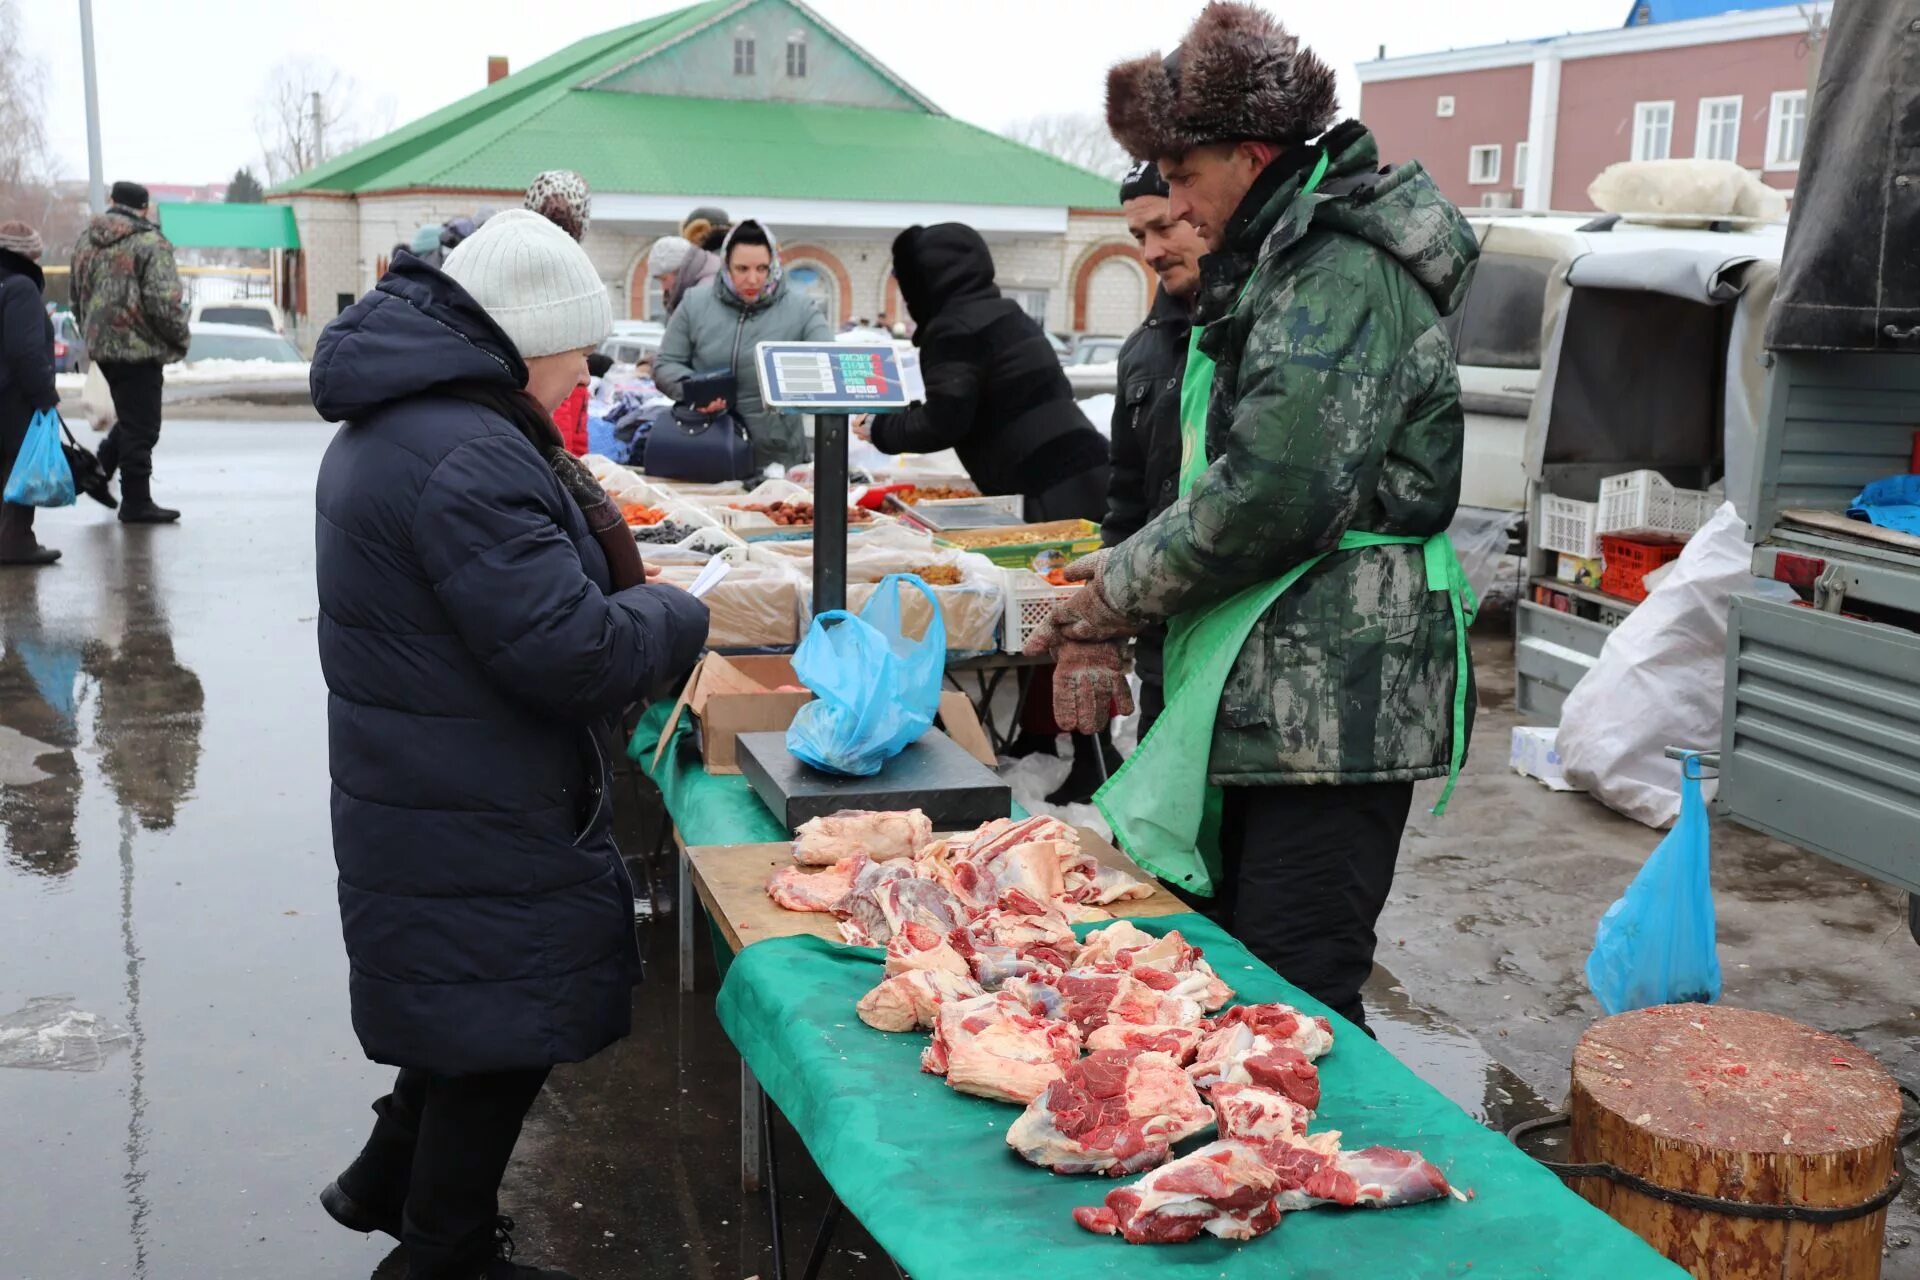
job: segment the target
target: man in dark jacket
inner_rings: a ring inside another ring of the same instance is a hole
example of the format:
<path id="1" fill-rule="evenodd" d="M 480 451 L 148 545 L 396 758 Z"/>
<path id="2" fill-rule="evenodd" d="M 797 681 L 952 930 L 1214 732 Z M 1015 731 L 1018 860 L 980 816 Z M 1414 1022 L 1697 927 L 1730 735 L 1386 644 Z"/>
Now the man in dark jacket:
<path id="1" fill-rule="evenodd" d="M 1198 262 L 1207 249 L 1190 224 L 1171 218 L 1167 185 L 1153 161 L 1142 161 L 1129 171 L 1121 185 L 1121 204 L 1129 230 L 1158 279 L 1159 289 L 1149 315 L 1122 346 L 1117 365 L 1117 394 L 1110 434 L 1113 469 L 1102 535 L 1104 546 L 1118 546 L 1177 499 L 1181 454 L 1179 394 L 1191 335 L 1191 304 L 1199 282 Z M 1134 666 L 1142 687 L 1139 734 L 1148 733 L 1164 704 L 1163 666 L 1164 624 L 1145 628 L 1134 640 Z"/>
<path id="2" fill-rule="evenodd" d="M 38 261 L 42 252 L 41 236 L 25 222 L 0 222 L 0 489 L 5 487 L 32 419 L 38 412 L 55 408 L 59 401 L 54 372 L 54 330 L 44 305 L 44 276 Z M 0 503 L 0 565 L 44 566 L 59 560 L 60 551 L 39 545 L 33 531 L 35 507 Z"/>
<path id="3" fill-rule="evenodd" d="M 155 223 L 148 190 L 134 182 L 114 182 L 108 211 L 91 220 L 75 247 L 70 276 L 74 311 L 85 332 L 90 357 L 102 370 L 112 395 L 117 421 L 99 453 L 109 478 L 117 468 L 121 472 L 123 497 L 118 518 L 124 523 L 163 523 L 178 520 L 180 512 L 154 504 L 151 492 L 153 453 L 161 433 L 163 366 L 184 360 L 191 340 L 172 248 Z"/>
<path id="4" fill-rule="evenodd" d="M 322 1204 L 342 1225 L 401 1236 L 413 1280 L 530 1280 L 554 1276 L 495 1256 L 496 1192 L 525 1114 L 553 1065 L 581 1061 L 629 1031 L 631 988 L 639 975 L 630 884 L 612 834 L 611 732 L 618 714 L 690 668 L 707 636 L 706 607 L 680 589 L 643 585 L 617 590 L 601 543 L 531 437 L 569 388 L 564 375 L 609 330 L 611 312 L 589 258 L 561 231 L 534 214 L 499 213 L 435 269 L 409 255 L 320 335 L 310 376 L 316 409 L 343 425 L 323 460 L 316 490 L 320 660 L 329 691 L 333 832 L 354 1026 L 368 1057 L 401 1068 L 362 1155 L 323 1193 Z"/>

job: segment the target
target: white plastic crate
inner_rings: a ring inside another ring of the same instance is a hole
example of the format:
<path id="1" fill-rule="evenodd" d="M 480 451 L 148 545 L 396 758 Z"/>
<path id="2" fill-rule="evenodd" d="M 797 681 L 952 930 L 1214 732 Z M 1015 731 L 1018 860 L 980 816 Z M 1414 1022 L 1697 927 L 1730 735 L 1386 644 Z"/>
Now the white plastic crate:
<path id="1" fill-rule="evenodd" d="M 1079 590 L 1083 583 L 1062 587 L 1050 583 L 1040 574 L 1024 569 L 1004 569 L 1005 593 L 1005 620 L 1003 628 L 1002 647 L 1008 653 L 1021 653 L 1028 639 L 1044 625 L 1058 602 Z"/>
<path id="2" fill-rule="evenodd" d="M 1008 524 L 1024 523 L 1024 496 L 1019 494 L 987 495 L 971 498 L 935 499 L 909 504 L 915 510 L 926 509 L 937 521 L 942 511 L 966 511 L 983 510 L 1004 513 L 1011 517 Z"/>
<path id="3" fill-rule="evenodd" d="M 1714 504 L 1707 492 L 1676 488 L 1656 471 L 1644 470 L 1603 478 L 1600 488 L 1598 533 L 1625 536 L 1662 536 L 1684 540 L 1703 526 L 1712 514 Z"/>
<path id="4" fill-rule="evenodd" d="M 1540 526 L 1535 536 L 1536 545 L 1542 549 L 1588 559 L 1600 556 L 1597 522 L 1599 504 L 1547 494 L 1540 494 Z"/>

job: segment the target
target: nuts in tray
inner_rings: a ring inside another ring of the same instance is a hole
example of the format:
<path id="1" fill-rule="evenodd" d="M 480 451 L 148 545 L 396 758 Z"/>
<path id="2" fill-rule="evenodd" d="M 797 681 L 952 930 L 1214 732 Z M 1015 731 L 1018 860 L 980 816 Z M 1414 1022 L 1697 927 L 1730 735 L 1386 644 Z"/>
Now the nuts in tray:
<path id="1" fill-rule="evenodd" d="M 975 548 L 1057 541 L 1071 541 L 1089 536 L 1086 522 L 1077 518 L 1043 523 L 976 530 L 957 530 L 942 532 L 939 536 L 942 541 L 964 548 Z"/>
<path id="2" fill-rule="evenodd" d="M 958 567 L 953 565 L 931 564 L 912 568 L 908 572 L 918 577 L 929 586 L 955 586 L 961 583 L 962 575 Z"/>
<path id="3" fill-rule="evenodd" d="M 764 515 L 775 524 L 783 527 L 796 526 L 810 526 L 815 522 L 814 503 L 806 500 L 795 500 L 766 503 L 740 503 L 730 504 L 732 509 L 753 512 Z M 862 524 L 873 520 L 873 513 L 861 508 L 848 508 L 848 524 Z"/>
<path id="4" fill-rule="evenodd" d="M 976 499 L 982 496 L 980 492 L 971 488 L 939 485 L 933 486 L 914 486 L 901 493 L 902 500 L 910 504 L 926 501 L 965 499 Z"/>

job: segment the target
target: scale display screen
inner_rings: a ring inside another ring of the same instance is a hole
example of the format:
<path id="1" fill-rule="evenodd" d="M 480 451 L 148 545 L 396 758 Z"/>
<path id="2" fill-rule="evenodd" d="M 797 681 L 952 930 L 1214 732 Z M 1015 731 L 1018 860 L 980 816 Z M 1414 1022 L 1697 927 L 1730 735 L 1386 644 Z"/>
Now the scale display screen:
<path id="1" fill-rule="evenodd" d="M 756 347 L 763 401 L 770 407 L 805 411 L 850 412 L 903 408 L 925 397 L 918 378 L 917 352 L 903 352 L 888 344 L 855 345 L 832 342 L 808 343 L 761 343 Z"/>

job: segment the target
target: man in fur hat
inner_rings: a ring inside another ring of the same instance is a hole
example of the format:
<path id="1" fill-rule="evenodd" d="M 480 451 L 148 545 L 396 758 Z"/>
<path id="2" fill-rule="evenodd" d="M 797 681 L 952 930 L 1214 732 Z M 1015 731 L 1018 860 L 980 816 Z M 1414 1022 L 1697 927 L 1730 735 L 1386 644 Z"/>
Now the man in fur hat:
<path id="1" fill-rule="evenodd" d="M 1463 758 L 1473 699 L 1464 632 L 1473 605 L 1444 534 L 1458 502 L 1464 428 L 1453 352 L 1440 320 L 1461 302 L 1478 252 L 1472 231 L 1416 162 L 1383 171 L 1373 138 L 1357 120 L 1337 124 L 1333 71 L 1270 16 L 1249 4 L 1209 3 L 1174 54 L 1117 64 L 1108 75 L 1108 124 L 1134 157 L 1156 161 L 1169 183 L 1172 215 L 1192 224 L 1206 243 L 1182 396 L 1181 497 L 1130 537 L 1067 570 L 1088 585 L 1061 605 L 1034 647 L 1059 654 L 1057 706 L 1105 708 L 1096 691 L 1120 685 L 1126 638 L 1168 622 L 1167 710 L 1099 800 L 1126 848 L 1174 884 L 1211 898 L 1210 911 L 1281 974 L 1355 1023 L 1416 780 L 1451 776 Z"/>

